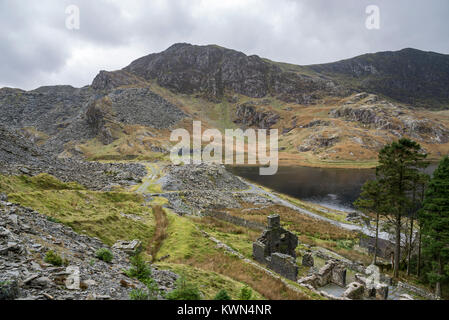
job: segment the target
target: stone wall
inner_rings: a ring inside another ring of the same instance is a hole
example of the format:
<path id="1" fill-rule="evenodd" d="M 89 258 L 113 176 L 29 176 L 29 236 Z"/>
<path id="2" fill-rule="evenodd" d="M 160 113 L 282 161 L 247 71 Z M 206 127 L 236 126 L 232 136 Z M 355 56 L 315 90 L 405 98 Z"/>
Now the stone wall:
<path id="1" fill-rule="evenodd" d="M 419 288 L 410 284 L 399 281 L 398 284 L 398 288 L 403 289 L 407 291 L 413 292 L 415 294 L 419 296 L 424 297 L 431 300 L 437 300 L 438 298 L 437 296 L 432 293 L 425 290 L 421 288 Z"/>
<path id="2" fill-rule="evenodd" d="M 378 242 L 377 255 L 382 258 L 387 259 L 391 258 L 391 256 L 394 252 L 394 243 L 388 240 L 380 239 L 379 237 Z M 370 255 L 374 254 L 375 242 L 375 237 L 374 237 L 363 235 L 360 239 L 360 243 L 359 243 L 362 248 L 367 248 Z"/>
<path id="3" fill-rule="evenodd" d="M 215 218 L 234 224 L 240 226 L 251 229 L 264 231 L 265 227 L 264 225 L 260 223 L 247 220 L 246 220 L 242 218 L 231 215 L 225 212 L 213 211 L 215 212 L 207 212 L 206 215 Z"/>
<path id="4" fill-rule="evenodd" d="M 297 280 L 298 268 L 295 259 L 291 256 L 285 254 L 277 253 L 273 253 L 268 260 L 268 268 L 272 270 L 290 280 L 295 281 Z"/>
<path id="5" fill-rule="evenodd" d="M 253 258 L 260 263 L 266 264 L 268 268 L 295 282 L 297 278 L 298 268 L 296 264 L 296 256 L 295 249 L 298 243 L 298 239 L 296 235 L 286 230 L 280 226 L 280 219 L 279 215 L 272 215 L 268 217 L 268 227 L 263 232 L 261 236 L 253 244 Z"/>
<path id="6" fill-rule="evenodd" d="M 301 278 L 298 282 L 302 284 L 309 284 L 315 288 L 323 287 L 331 283 L 335 284 L 342 287 L 346 287 L 346 268 L 339 261 L 335 260 L 329 260 L 319 271 L 308 276 Z"/>

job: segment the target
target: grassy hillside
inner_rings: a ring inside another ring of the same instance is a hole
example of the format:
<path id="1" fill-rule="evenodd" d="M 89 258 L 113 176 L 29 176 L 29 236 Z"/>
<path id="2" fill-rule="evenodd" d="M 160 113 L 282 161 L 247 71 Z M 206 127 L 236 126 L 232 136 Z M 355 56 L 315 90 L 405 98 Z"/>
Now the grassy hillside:
<path id="1" fill-rule="evenodd" d="M 31 208 L 46 216 L 53 221 L 62 223 L 71 227 L 77 232 L 91 236 L 97 237 L 110 246 L 117 240 L 127 240 L 138 239 L 142 241 L 146 259 L 153 260 L 160 268 L 169 269 L 184 275 L 191 282 L 198 286 L 206 299 L 212 299 L 220 289 L 226 289 L 232 298 L 238 298 L 241 287 L 248 286 L 253 289 L 253 299 L 304 299 L 317 298 L 310 292 L 298 286 L 296 292 L 288 287 L 277 277 L 270 276 L 260 269 L 220 249 L 201 232 L 206 221 L 193 218 L 181 217 L 158 206 L 162 203 L 160 199 L 155 199 L 150 203 L 145 203 L 142 195 L 123 191 L 109 192 L 97 192 L 85 190 L 82 186 L 72 183 L 63 183 L 51 176 L 44 174 L 35 177 L 17 176 L 0 176 L 0 192 L 8 194 L 8 201 Z M 229 229 L 227 240 L 232 239 L 236 249 L 248 256 L 252 241 L 257 235 L 249 230 L 248 237 L 243 230 L 235 232 Z M 221 232 L 212 225 L 207 230 Z"/>

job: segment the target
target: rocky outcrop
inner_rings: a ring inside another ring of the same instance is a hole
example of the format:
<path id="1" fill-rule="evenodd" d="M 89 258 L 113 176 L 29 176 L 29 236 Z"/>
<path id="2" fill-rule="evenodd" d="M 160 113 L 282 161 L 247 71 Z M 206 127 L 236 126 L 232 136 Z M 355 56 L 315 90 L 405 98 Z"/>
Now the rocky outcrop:
<path id="1" fill-rule="evenodd" d="M 90 100 L 92 94 L 88 87 L 79 89 L 68 86 L 51 86 L 49 87 L 43 87 L 30 91 L 26 91 L 6 88 L 0 89 L 0 123 L 15 128 L 32 127 L 36 130 L 50 135 L 54 135 L 68 126 L 77 116 L 83 110 L 83 106 Z"/>
<path id="2" fill-rule="evenodd" d="M 58 223 L 51 222 L 39 213 L 4 201 L 0 201 L 0 299 L 40 300 L 120 300 L 129 299 L 129 293 L 134 289 L 145 289 L 144 285 L 138 281 L 127 277 L 123 271 L 131 267 L 127 254 L 121 251 L 107 246 L 97 239 L 75 233 L 72 229 Z M 172 272 L 153 268 L 152 276 L 163 294 L 175 288 L 175 282 L 178 276 Z M 49 250 L 57 253 L 64 260 L 66 265 L 54 266 L 44 261 L 44 257 Z M 106 247 L 113 255 L 113 260 L 109 263 L 99 260 L 96 256 L 96 251 Z"/>
<path id="3" fill-rule="evenodd" d="M 303 126 L 302 128 L 306 128 L 321 127 L 330 126 L 331 124 L 331 122 L 330 121 L 326 121 L 322 120 L 318 119 L 320 120 L 314 120 Z"/>
<path id="4" fill-rule="evenodd" d="M 234 123 L 240 124 L 244 126 L 245 128 L 250 127 L 255 127 L 261 129 L 269 129 L 278 122 L 280 118 L 279 114 L 272 111 L 259 111 L 254 103 L 249 102 L 237 106 L 235 114 L 235 118 Z"/>
<path id="5" fill-rule="evenodd" d="M 106 71 L 102 70 L 94 79 L 91 85 L 92 88 L 96 90 L 111 90 L 117 88 L 117 87 L 133 85 L 133 86 L 140 85 L 145 86 L 146 84 L 144 80 L 134 75 L 122 70 L 111 72 Z"/>
<path id="6" fill-rule="evenodd" d="M 160 196 L 168 199 L 170 203 L 165 206 L 171 209 L 181 215 L 201 215 L 208 214 L 208 212 L 212 211 L 236 208 L 240 208 L 241 206 L 238 201 L 233 195 L 232 192 L 226 191 L 212 190 L 208 191 L 204 190 L 199 190 L 193 191 L 172 192 L 160 194 Z"/>
<path id="7" fill-rule="evenodd" d="M 117 138 L 114 132 L 120 132 L 124 125 L 132 125 L 136 124 L 152 128 L 161 129 L 168 128 L 187 116 L 184 112 L 147 88 L 123 88 L 113 90 L 107 95 L 89 103 L 85 116 L 93 135 L 98 137 L 105 145 L 112 143 Z"/>
<path id="8" fill-rule="evenodd" d="M 158 129 L 169 128 L 187 115 L 178 108 L 150 90 L 147 85 L 143 85 L 137 76 L 123 71 L 111 72 L 100 72 L 92 86 L 79 89 L 68 86 L 60 86 L 44 87 L 31 91 L 26 91 L 6 88 L 0 89 L 0 123 L 14 129 L 27 129 L 23 131 L 34 141 L 40 139 L 42 148 L 51 153 L 61 155 L 69 144 L 81 143 L 87 140 L 97 137 L 105 144 L 109 144 L 116 138 L 114 132 L 118 131 L 122 125 L 140 125 Z M 116 88 L 123 85 L 125 88 Z"/>
<path id="9" fill-rule="evenodd" d="M 109 100 L 106 98 L 104 98 L 99 101 L 94 101 L 90 103 L 86 113 L 86 119 L 92 131 L 93 135 L 97 136 L 103 144 L 107 145 L 113 142 L 117 138 L 112 135 L 111 127 L 118 125 L 114 121 L 110 104 Z"/>
<path id="10" fill-rule="evenodd" d="M 169 128 L 187 116 L 183 111 L 160 96 L 147 88 L 122 88 L 114 90 L 107 95 L 108 100 L 116 121 L 125 124 L 136 124 L 153 128 L 160 129 Z"/>
<path id="11" fill-rule="evenodd" d="M 355 105 L 350 104 L 334 109 L 330 112 L 330 116 L 334 118 L 342 118 L 348 121 L 358 122 L 362 127 L 382 130 L 386 130 L 399 137 L 405 135 L 417 140 L 436 144 L 440 144 L 449 142 L 449 129 L 440 123 L 434 120 L 417 118 L 412 111 L 408 110 L 385 101 L 371 100 L 370 102 L 364 101 L 365 104 Z"/>
<path id="12" fill-rule="evenodd" d="M 313 133 L 306 137 L 297 148 L 299 152 L 306 152 L 311 151 L 316 152 L 322 149 L 326 149 L 330 148 L 339 142 L 340 140 L 338 133 L 327 133 L 319 132 L 317 133 Z"/>
<path id="13" fill-rule="evenodd" d="M 339 94 L 339 88 L 331 81 L 316 77 L 305 76 L 291 72 L 285 72 L 278 66 L 255 55 L 248 56 L 240 52 L 213 45 L 203 46 L 197 46 L 184 43 L 177 43 L 161 53 L 150 54 L 131 63 L 125 70 L 147 80 L 156 79 L 159 85 L 181 93 L 199 93 L 203 95 L 218 98 L 222 98 L 227 90 L 255 98 L 263 97 L 269 94 L 278 96 L 282 100 L 308 104 L 312 102 L 324 92 L 328 94 Z"/>
<path id="14" fill-rule="evenodd" d="M 203 163 L 201 164 L 179 165 L 170 165 L 164 168 L 164 176 L 156 182 L 161 185 L 163 190 L 169 192 L 158 194 L 168 199 L 170 203 L 166 206 L 181 214 L 206 214 L 211 211 L 220 210 L 228 208 L 240 208 L 239 199 L 232 192 L 248 189 L 248 185 L 231 173 L 227 171 L 223 165 L 209 164 Z"/>

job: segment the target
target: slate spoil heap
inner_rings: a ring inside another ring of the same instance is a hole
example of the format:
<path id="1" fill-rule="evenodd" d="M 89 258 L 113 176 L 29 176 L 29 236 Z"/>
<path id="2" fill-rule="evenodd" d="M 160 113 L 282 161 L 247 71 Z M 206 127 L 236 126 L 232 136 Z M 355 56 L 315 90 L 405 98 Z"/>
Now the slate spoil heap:
<path id="1" fill-rule="evenodd" d="M 128 270 L 131 266 L 128 255 L 123 251 L 108 247 L 98 239 L 75 233 L 72 229 L 61 224 L 50 221 L 44 216 L 32 210 L 7 202 L 6 196 L 1 195 L 0 200 L 0 300 L 11 300 L 15 299 L 28 300 L 106 300 L 110 299 L 119 300 L 129 299 L 130 290 L 146 288 L 142 283 L 125 275 L 124 270 Z M 152 274 L 161 291 L 160 300 L 163 294 L 173 289 L 178 276 L 172 272 L 152 268 Z M 63 263 L 60 267 L 44 262 L 46 254 L 50 249 L 62 258 Z M 113 255 L 113 260 L 109 263 L 99 260 L 96 256 L 96 251 L 102 248 L 107 248 Z"/>

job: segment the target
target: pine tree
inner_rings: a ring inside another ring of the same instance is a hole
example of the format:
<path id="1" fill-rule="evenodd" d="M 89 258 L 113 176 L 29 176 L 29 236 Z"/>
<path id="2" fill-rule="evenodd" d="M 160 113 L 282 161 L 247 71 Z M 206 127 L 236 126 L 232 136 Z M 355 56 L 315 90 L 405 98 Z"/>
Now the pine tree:
<path id="1" fill-rule="evenodd" d="M 413 182 L 419 174 L 419 170 L 428 164 L 423 161 L 427 155 L 421 152 L 421 146 L 417 143 L 405 138 L 403 138 L 386 146 L 379 152 L 379 166 L 375 169 L 379 184 L 386 190 L 385 196 L 383 199 L 383 205 L 388 213 L 387 216 L 393 224 L 395 229 L 394 275 L 397 278 L 399 274 L 399 266 L 401 255 L 401 233 L 402 219 L 414 204 L 409 195 L 413 188 Z"/>
<path id="2" fill-rule="evenodd" d="M 228 294 L 226 290 L 223 289 L 219 291 L 214 298 L 214 300 L 231 300 L 231 298 Z"/>
<path id="3" fill-rule="evenodd" d="M 427 276 L 430 282 L 435 285 L 435 292 L 437 296 L 441 296 L 441 282 L 447 278 L 447 270 L 443 267 L 449 262 L 449 157 L 445 156 L 434 173 L 427 189 L 422 210 L 420 211 L 419 218 L 421 224 L 421 228 L 423 245 L 423 254 L 430 259 L 433 267 L 432 271 L 428 272 Z"/>
<path id="4" fill-rule="evenodd" d="M 424 173 L 420 173 L 413 179 L 412 202 L 412 206 L 409 215 L 410 226 L 409 229 L 408 245 L 407 266 L 407 275 L 411 275 L 411 261 L 413 248 L 414 232 L 414 222 L 417 217 L 417 213 L 421 208 L 423 203 L 425 191 L 429 180 L 429 175 Z M 418 241 L 418 267 L 420 263 L 420 230 L 415 237 Z M 419 228 L 419 222 L 418 225 Z"/>
<path id="5" fill-rule="evenodd" d="M 364 212 L 369 213 L 376 213 L 376 225 L 375 242 L 374 251 L 373 264 L 377 264 L 378 241 L 379 227 L 379 219 L 381 214 L 383 214 L 385 209 L 383 199 L 385 197 L 384 192 L 380 183 L 376 180 L 370 180 L 365 183 L 362 188 L 361 193 L 359 197 L 354 203 L 355 207 Z"/>

